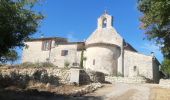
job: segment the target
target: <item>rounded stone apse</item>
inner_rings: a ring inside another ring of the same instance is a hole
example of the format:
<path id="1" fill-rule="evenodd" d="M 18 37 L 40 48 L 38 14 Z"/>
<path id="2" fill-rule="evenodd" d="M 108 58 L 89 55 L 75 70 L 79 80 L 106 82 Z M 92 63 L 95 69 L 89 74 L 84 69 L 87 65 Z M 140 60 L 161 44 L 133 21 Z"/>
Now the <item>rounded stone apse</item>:
<path id="1" fill-rule="evenodd" d="M 113 44 L 99 43 L 95 43 L 87 45 L 86 46 L 86 59 L 87 57 L 86 64 L 86 69 L 89 69 L 95 71 L 103 72 L 105 74 L 112 75 L 116 75 L 117 73 L 117 67 L 118 59 L 121 53 L 121 50 L 119 46 Z"/>

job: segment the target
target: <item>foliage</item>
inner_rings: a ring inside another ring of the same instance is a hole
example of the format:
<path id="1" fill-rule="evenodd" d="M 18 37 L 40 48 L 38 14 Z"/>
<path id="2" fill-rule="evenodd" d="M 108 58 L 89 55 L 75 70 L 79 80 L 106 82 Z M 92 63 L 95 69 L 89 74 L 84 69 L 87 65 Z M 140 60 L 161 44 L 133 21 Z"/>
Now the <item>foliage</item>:
<path id="1" fill-rule="evenodd" d="M 71 64 L 67 61 L 65 61 L 64 64 L 64 68 L 69 68 L 67 67 Z"/>
<path id="2" fill-rule="evenodd" d="M 155 42 L 159 45 L 164 56 L 166 58 L 170 59 L 170 12 L 169 14 L 170 8 L 170 0 L 138 0 L 138 7 L 139 11 L 143 13 L 143 15 L 140 20 L 141 20 L 142 23 L 141 28 L 147 31 L 144 33 L 146 33 L 147 39 L 157 41 Z"/>
<path id="3" fill-rule="evenodd" d="M 29 62 L 25 62 L 21 64 L 20 63 L 19 67 L 26 67 L 24 68 L 31 67 L 35 67 L 35 65 L 33 63 Z"/>
<path id="4" fill-rule="evenodd" d="M 15 50 L 11 50 L 5 54 L 1 59 L 1 62 L 6 62 L 7 61 L 11 62 L 12 65 L 13 63 L 13 62 L 17 60 L 19 57 L 16 51 Z"/>
<path id="5" fill-rule="evenodd" d="M 40 65 L 43 67 L 55 67 L 55 65 L 49 62 L 42 62 Z"/>
<path id="6" fill-rule="evenodd" d="M 170 76 L 170 59 L 164 59 L 164 62 L 163 60 L 161 70 L 166 74 L 169 76 Z"/>
<path id="7" fill-rule="evenodd" d="M 119 77 L 123 77 L 123 74 L 119 72 L 118 72 L 116 76 Z"/>
<path id="8" fill-rule="evenodd" d="M 24 45 L 23 41 L 27 40 L 31 37 L 29 36 L 33 34 L 36 32 L 41 20 L 43 19 L 43 18 L 42 14 L 33 10 L 33 8 L 38 1 L 39 0 L 0 0 L 0 61 L 2 61 L 3 57 L 12 49 L 13 49 L 17 46 L 21 47 L 24 46 Z"/>
<path id="9" fill-rule="evenodd" d="M 29 62 L 25 62 L 21 64 L 20 63 L 19 67 L 23 67 L 27 68 L 32 67 L 55 67 L 55 65 L 49 62 L 43 62 L 39 63 L 41 62 L 33 63 Z"/>

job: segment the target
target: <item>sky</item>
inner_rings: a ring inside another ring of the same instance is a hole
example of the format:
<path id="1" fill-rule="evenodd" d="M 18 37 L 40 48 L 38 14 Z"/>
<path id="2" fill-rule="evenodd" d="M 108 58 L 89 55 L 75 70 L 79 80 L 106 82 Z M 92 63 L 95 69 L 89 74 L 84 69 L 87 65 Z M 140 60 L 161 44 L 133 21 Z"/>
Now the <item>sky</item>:
<path id="1" fill-rule="evenodd" d="M 150 55 L 151 52 L 154 52 L 157 58 L 160 62 L 164 59 L 163 58 L 158 46 L 154 45 L 154 41 L 149 41 L 145 39 L 144 30 L 141 30 L 140 27 L 141 21 L 140 23 L 139 18 L 143 15 L 138 11 L 137 6 L 137 0 L 45 0 L 41 3 L 42 4 L 35 7 L 35 10 L 40 11 L 44 14 L 45 18 L 41 23 L 41 24 L 37 33 L 36 33 L 31 37 L 35 38 L 39 38 L 43 33 L 45 38 L 46 37 L 63 37 L 68 38 L 69 41 L 83 41 L 87 39 L 90 35 L 97 27 L 97 18 L 101 16 L 104 12 L 106 10 L 107 10 L 109 14 L 113 16 L 113 25 L 119 34 L 124 38 L 126 42 L 130 43 L 137 51 L 147 55 Z M 22 56 L 22 50 L 18 49 L 17 50 L 19 54 L 21 58 Z M 21 63 L 21 60 L 17 61 Z"/>

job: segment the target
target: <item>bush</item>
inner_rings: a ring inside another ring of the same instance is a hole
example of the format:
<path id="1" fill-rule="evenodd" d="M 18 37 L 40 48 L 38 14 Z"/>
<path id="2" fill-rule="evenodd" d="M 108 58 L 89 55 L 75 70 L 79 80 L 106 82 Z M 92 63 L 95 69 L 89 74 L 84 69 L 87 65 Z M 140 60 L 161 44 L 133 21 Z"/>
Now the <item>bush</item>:
<path id="1" fill-rule="evenodd" d="M 30 62 L 25 62 L 21 64 L 20 63 L 19 67 L 27 67 L 25 68 L 30 67 L 35 67 L 35 64 L 34 64 Z"/>
<path id="2" fill-rule="evenodd" d="M 44 63 L 40 63 L 42 64 L 41 67 L 55 67 L 55 65 L 49 62 L 42 62 Z"/>
<path id="3" fill-rule="evenodd" d="M 67 61 L 65 61 L 64 64 L 64 68 L 69 68 L 67 67 L 71 64 Z"/>
<path id="4" fill-rule="evenodd" d="M 104 73 L 96 71 L 88 70 L 86 71 L 89 76 L 91 81 L 94 82 L 102 82 L 100 83 L 105 82 L 105 77 Z"/>
<path id="5" fill-rule="evenodd" d="M 119 72 L 118 72 L 116 76 L 119 77 L 123 77 L 123 74 Z"/>
<path id="6" fill-rule="evenodd" d="M 23 88 L 25 88 L 27 85 L 30 79 L 31 78 L 27 75 L 24 75 L 18 74 L 14 72 L 11 72 L 10 75 L 4 75 L 4 77 L 1 73 L 0 78 L 0 82 L 1 80 L 0 85 L 2 87 L 12 86 L 10 85 L 14 86 L 12 85 L 17 86 Z"/>
<path id="7" fill-rule="evenodd" d="M 20 63 L 19 67 L 27 67 L 25 68 L 30 67 L 55 67 L 55 65 L 49 62 L 44 62 L 38 63 L 40 62 L 34 63 L 29 62 L 25 62 L 21 64 Z"/>
<path id="8" fill-rule="evenodd" d="M 161 71 L 163 71 L 166 75 L 167 78 L 170 78 L 170 59 L 164 59 L 164 61 L 162 63 Z"/>
<path id="9" fill-rule="evenodd" d="M 4 65 L 0 63 L 0 67 L 2 67 Z"/>

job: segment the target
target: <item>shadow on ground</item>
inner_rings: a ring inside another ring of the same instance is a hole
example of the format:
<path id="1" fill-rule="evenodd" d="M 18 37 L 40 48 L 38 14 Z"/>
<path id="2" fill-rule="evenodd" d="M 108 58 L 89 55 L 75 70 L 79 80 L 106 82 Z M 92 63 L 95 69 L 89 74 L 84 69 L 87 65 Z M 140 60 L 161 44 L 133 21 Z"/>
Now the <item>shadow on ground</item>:
<path id="1" fill-rule="evenodd" d="M 76 97 L 65 95 L 59 95 L 55 93 L 48 92 L 35 90 L 15 90 L 17 91 L 13 90 L 7 90 L 1 89 L 0 92 L 0 100 L 104 100 L 100 97 L 88 96 L 84 96 Z"/>

